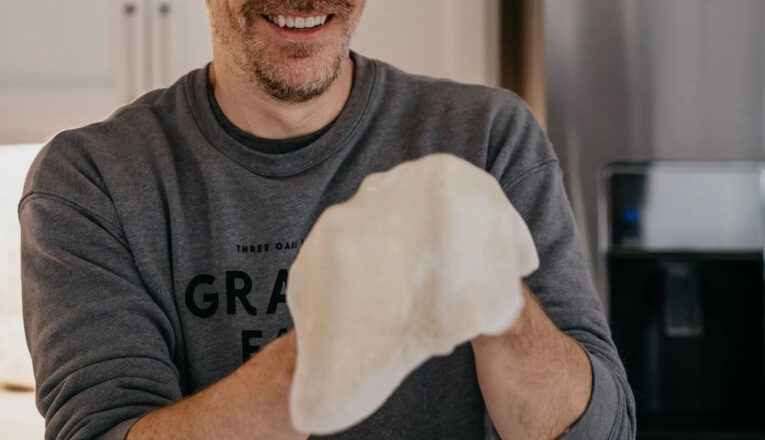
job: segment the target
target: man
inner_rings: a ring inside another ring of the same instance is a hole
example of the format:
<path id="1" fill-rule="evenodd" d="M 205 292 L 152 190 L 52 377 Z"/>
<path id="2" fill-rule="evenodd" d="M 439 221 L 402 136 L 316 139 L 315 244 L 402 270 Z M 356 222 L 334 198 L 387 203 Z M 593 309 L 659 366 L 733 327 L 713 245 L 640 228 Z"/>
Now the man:
<path id="1" fill-rule="evenodd" d="M 296 355 L 295 338 L 285 300 L 287 269 L 316 218 L 326 207 L 349 198 L 366 175 L 436 151 L 447 151 L 490 171 L 529 226 L 540 256 L 540 270 L 525 280 L 526 305 L 518 321 L 503 335 L 478 337 L 457 347 L 451 355 L 432 358 L 411 374 L 376 413 L 355 426 L 328 439 L 421 439 L 536 438 L 618 439 L 635 437 L 634 403 L 587 270 L 553 150 L 524 105 L 512 93 L 405 74 L 385 64 L 349 52 L 349 43 L 366 0 L 207 0 L 213 36 L 214 62 L 183 77 L 169 88 L 148 93 L 100 123 L 61 133 L 48 143 L 31 167 L 21 204 L 24 311 L 29 345 L 35 366 L 38 406 L 46 418 L 48 438 L 201 438 L 303 439 L 290 425 L 287 400 Z"/>

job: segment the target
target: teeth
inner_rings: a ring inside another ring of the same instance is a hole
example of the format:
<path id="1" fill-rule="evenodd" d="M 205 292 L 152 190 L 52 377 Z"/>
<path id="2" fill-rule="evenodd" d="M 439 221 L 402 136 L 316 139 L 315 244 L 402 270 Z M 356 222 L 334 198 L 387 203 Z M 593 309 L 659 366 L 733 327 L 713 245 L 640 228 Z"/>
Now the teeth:
<path id="1" fill-rule="evenodd" d="M 279 15 L 277 16 L 266 15 L 265 17 L 270 21 L 280 27 L 295 28 L 297 29 L 312 28 L 324 25 L 328 19 L 328 15 L 324 15 L 309 17 L 295 17 Z"/>

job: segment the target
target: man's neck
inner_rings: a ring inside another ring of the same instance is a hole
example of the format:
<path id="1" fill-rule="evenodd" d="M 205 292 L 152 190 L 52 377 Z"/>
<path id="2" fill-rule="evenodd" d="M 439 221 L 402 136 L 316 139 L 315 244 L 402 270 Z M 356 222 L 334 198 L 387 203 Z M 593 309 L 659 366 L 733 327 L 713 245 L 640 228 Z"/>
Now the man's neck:
<path id="1" fill-rule="evenodd" d="M 308 134 L 320 130 L 336 118 L 342 110 L 351 92 L 354 64 L 350 56 L 343 64 L 341 72 L 330 88 L 320 96 L 308 102 L 296 104 L 283 102 L 266 93 L 259 85 L 240 80 L 243 76 L 233 74 L 225 62 L 212 62 L 209 71 L 209 79 L 214 89 L 214 95 L 222 111 L 231 122 L 242 130 L 255 136 L 270 139 L 286 139 Z"/>

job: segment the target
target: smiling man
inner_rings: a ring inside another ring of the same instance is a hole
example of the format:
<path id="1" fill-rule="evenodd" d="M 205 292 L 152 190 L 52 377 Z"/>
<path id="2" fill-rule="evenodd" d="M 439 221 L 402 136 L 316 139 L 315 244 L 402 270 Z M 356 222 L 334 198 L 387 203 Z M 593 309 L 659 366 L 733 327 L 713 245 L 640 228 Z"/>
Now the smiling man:
<path id="1" fill-rule="evenodd" d="M 25 324 L 37 382 L 37 404 L 46 419 L 47 438 L 68 439 L 244 438 L 253 439 L 303 439 L 309 436 L 292 428 L 287 405 L 296 354 L 295 337 L 285 299 L 288 270 L 310 228 L 324 209 L 351 196 L 366 175 L 436 152 L 453 153 L 490 172 L 527 223 L 540 257 L 540 270 L 523 280 L 526 303 L 519 319 L 504 335 L 480 336 L 457 347 L 450 355 L 433 357 L 408 376 L 381 408 L 355 426 L 326 439 L 622 439 L 635 437 L 634 402 L 588 272 L 554 152 L 525 105 L 511 92 L 412 75 L 349 50 L 349 43 L 364 9 L 365 0 L 206 0 L 213 37 L 213 62 L 184 76 L 168 88 L 150 92 L 100 122 L 60 133 L 45 146 L 31 167 L 19 209 L 22 232 L 22 270 Z"/>

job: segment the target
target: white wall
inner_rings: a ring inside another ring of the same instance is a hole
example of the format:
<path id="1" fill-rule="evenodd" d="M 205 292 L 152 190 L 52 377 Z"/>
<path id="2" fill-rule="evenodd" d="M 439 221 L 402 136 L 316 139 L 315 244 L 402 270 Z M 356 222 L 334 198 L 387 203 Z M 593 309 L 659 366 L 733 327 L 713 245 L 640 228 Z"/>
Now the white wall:
<path id="1" fill-rule="evenodd" d="M 20 253 L 20 234 L 17 213 L 17 205 L 22 193 L 24 180 L 28 169 L 41 145 L 19 145 L 17 146 L 0 146 L 0 317 L 11 314 L 16 315 L 21 315 Z"/>
<path id="2" fill-rule="evenodd" d="M 352 43 L 352 48 L 363 55 L 384 60 L 406 71 L 455 79 L 459 81 L 496 86 L 499 82 L 499 0 L 369 0 L 357 34 Z"/>

